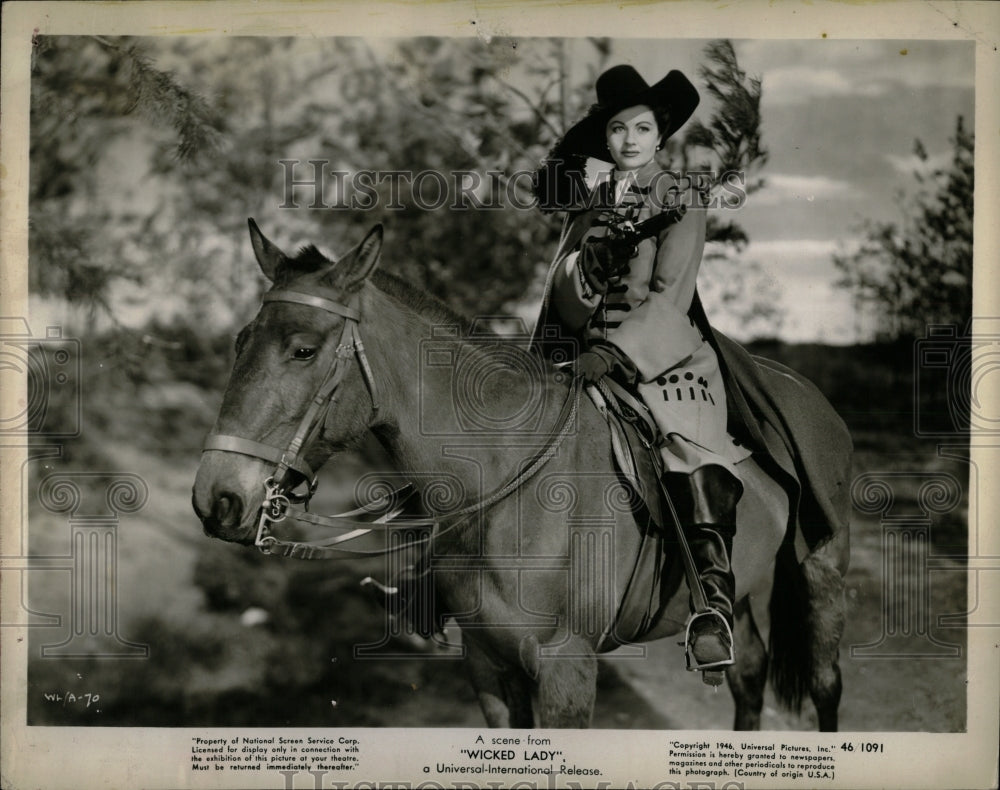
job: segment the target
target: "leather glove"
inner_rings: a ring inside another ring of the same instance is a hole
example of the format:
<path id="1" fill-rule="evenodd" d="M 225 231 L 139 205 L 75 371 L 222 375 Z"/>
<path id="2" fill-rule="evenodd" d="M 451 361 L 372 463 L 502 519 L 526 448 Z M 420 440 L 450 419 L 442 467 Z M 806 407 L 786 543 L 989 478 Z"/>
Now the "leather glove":
<path id="1" fill-rule="evenodd" d="M 583 352 L 577 357 L 576 366 L 577 375 L 581 377 L 588 383 L 596 383 L 601 377 L 611 374 L 621 383 L 628 385 L 634 385 L 638 380 L 638 371 L 634 364 L 613 344 L 597 340 L 587 351 Z"/>
<path id="2" fill-rule="evenodd" d="M 577 375 L 581 377 L 588 383 L 595 383 L 610 371 L 610 366 L 608 362 L 601 354 L 590 351 L 579 354 L 576 363 Z"/>
<path id="3" fill-rule="evenodd" d="M 584 280 L 589 288 L 596 293 L 603 294 L 607 293 L 609 275 L 614 265 L 612 249 L 604 239 L 587 240 L 582 244 L 580 254 L 579 263 Z"/>

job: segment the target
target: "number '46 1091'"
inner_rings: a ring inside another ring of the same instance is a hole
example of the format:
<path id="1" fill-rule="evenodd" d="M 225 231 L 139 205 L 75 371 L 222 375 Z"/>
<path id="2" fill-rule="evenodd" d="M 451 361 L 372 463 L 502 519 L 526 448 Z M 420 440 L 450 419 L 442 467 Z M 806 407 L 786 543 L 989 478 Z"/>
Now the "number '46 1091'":
<path id="1" fill-rule="evenodd" d="M 854 752 L 856 748 L 860 753 L 884 753 L 884 744 L 880 742 L 861 742 L 856 745 L 851 742 L 844 742 L 840 747 L 843 751 L 850 752 Z"/>

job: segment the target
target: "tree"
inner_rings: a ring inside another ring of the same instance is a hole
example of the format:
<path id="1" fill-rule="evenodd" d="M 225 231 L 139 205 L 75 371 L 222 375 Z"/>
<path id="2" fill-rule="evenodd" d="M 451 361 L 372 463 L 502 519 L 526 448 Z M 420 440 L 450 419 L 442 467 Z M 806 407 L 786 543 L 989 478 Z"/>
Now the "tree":
<path id="1" fill-rule="evenodd" d="M 100 37 L 62 37 L 36 36 L 32 56 L 30 151 L 29 287 L 34 295 L 60 298 L 84 308 L 93 317 L 99 311 L 114 318 L 110 292 L 116 280 L 141 281 L 141 273 L 129 263 L 123 247 L 126 236 L 109 229 L 111 214 L 106 195 L 102 194 L 97 170 L 108 149 L 135 134 L 141 125 L 151 132 L 165 126 L 172 131 L 160 136 L 160 144 L 173 150 L 176 163 L 191 166 L 217 148 L 222 124 L 202 97 L 179 84 L 170 73 L 157 69 L 138 44 L 128 38 L 113 41 Z"/>
<path id="2" fill-rule="evenodd" d="M 898 222 L 865 221 L 860 229 L 865 239 L 857 251 L 835 255 L 834 263 L 842 275 L 836 285 L 851 292 L 858 310 L 873 313 L 876 320 L 876 339 L 885 340 L 924 336 L 927 324 L 955 324 L 964 327 L 972 315 L 973 198 L 974 188 L 974 135 L 965 129 L 963 118 L 958 116 L 949 164 L 926 172 L 929 157 L 921 141 L 915 140 L 914 152 L 924 167 L 925 172 L 916 172 L 917 190 L 911 197 L 899 194 L 904 217 Z"/>
<path id="3" fill-rule="evenodd" d="M 566 75 L 565 42 L 419 38 L 380 43 L 346 38 L 306 41 L 293 39 L 171 40 L 40 36 L 35 54 L 32 91 L 31 288 L 35 294 L 60 298 L 116 320 L 127 302 L 135 315 L 152 312 L 167 321 L 192 321 L 209 330 L 229 328 L 252 309 L 261 285 L 246 250 L 246 218 L 253 215 L 274 238 L 286 244 L 309 241 L 335 253 L 343 251 L 378 220 L 389 230 L 384 265 L 466 312 L 495 312 L 518 299 L 536 278 L 541 258 L 554 244 L 559 230 L 531 209 L 527 178 L 510 179 L 510 173 L 531 173 L 558 131 L 552 122 L 583 93 L 561 89 Z M 310 160 L 321 160 L 328 191 L 339 173 L 401 174 L 401 180 L 381 179 L 374 185 L 378 196 L 371 210 L 309 209 L 314 200 L 307 186 L 287 201 L 284 160 L 298 161 L 295 179 L 310 177 Z M 475 191 L 485 208 L 452 211 L 460 186 L 453 174 L 465 170 L 482 181 Z M 122 158 L 141 184 L 141 199 L 132 199 L 108 172 L 123 171 Z M 424 173 L 424 196 L 444 183 L 444 200 L 421 206 L 412 178 Z M 527 77 L 516 84 L 508 78 L 512 62 Z"/>
<path id="4" fill-rule="evenodd" d="M 764 336 L 777 334 L 783 318 L 779 308 L 780 288 L 773 278 L 768 277 L 758 262 L 746 259 L 744 254 L 749 238 L 744 228 L 731 218 L 722 218 L 725 212 L 740 208 L 745 197 L 763 188 L 765 181 L 756 173 L 767 164 L 768 153 L 762 142 L 761 119 L 762 80 L 758 77 L 751 77 L 740 67 L 732 42 L 723 38 L 709 42 L 704 49 L 705 62 L 699 72 L 709 97 L 714 100 L 714 110 L 707 124 L 697 118 L 693 119 L 679 145 L 682 170 L 710 173 L 710 183 L 718 205 L 708 216 L 705 253 L 699 287 L 711 315 L 731 317 L 740 326 L 742 335 Z"/>

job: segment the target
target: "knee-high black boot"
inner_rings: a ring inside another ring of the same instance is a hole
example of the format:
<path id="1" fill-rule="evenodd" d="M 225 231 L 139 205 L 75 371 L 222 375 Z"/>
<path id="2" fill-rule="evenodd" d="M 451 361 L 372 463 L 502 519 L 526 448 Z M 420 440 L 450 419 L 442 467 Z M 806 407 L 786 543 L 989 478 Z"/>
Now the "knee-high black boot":
<path id="1" fill-rule="evenodd" d="M 742 494 L 742 484 L 724 466 L 710 465 L 695 470 L 688 478 L 691 501 L 691 521 L 687 531 L 689 544 L 709 607 L 714 611 L 708 614 L 695 615 L 688 630 L 688 649 L 692 665 L 702 669 L 720 667 L 733 663 L 732 635 L 735 582 L 731 564 L 732 546 L 736 528 L 736 506 Z"/>

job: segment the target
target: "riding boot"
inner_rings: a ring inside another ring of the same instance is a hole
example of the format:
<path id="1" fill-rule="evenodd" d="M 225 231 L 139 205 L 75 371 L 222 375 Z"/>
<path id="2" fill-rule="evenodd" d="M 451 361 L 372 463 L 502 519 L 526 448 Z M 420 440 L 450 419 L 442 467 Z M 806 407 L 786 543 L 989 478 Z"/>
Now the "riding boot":
<path id="1" fill-rule="evenodd" d="M 687 530 L 689 546 L 711 611 L 707 613 L 695 613 L 689 623 L 687 645 L 692 668 L 709 669 L 733 664 L 733 641 L 732 636 L 735 581 L 731 564 L 732 547 L 736 526 L 736 507 L 743 490 L 741 482 L 722 466 L 710 465 L 695 470 L 689 477 L 691 504 L 691 521 Z"/>

